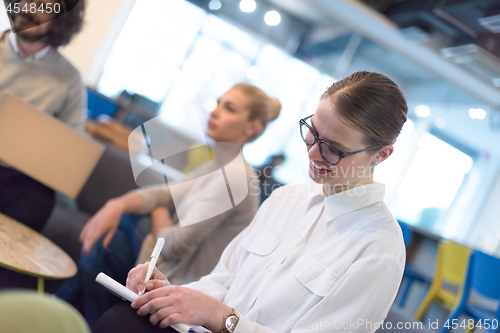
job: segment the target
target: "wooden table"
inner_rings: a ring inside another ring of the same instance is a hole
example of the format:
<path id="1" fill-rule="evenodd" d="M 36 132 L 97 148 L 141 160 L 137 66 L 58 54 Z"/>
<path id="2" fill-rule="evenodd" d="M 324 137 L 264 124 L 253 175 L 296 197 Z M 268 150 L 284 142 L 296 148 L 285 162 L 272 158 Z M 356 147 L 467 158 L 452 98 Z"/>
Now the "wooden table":
<path id="1" fill-rule="evenodd" d="M 0 213 L 0 266 L 25 274 L 38 277 L 38 291 L 43 293 L 44 285 L 44 278 L 53 279 L 64 279 L 74 276 L 77 272 L 77 268 L 74 262 L 65 252 L 52 242 L 37 232 L 26 226 Z"/>

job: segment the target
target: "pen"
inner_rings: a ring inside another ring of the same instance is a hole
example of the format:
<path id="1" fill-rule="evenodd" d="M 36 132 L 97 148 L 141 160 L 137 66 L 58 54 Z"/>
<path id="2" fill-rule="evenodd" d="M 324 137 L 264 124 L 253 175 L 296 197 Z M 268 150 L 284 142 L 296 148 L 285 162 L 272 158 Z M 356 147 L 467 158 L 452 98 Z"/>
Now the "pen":
<path id="1" fill-rule="evenodd" d="M 158 238 L 158 239 L 152 253 L 150 262 L 148 268 L 144 283 L 146 284 L 147 282 L 151 277 L 152 273 L 154 269 L 159 256 L 163 247 L 164 243 L 165 242 L 163 238 Z M 144 290 L 138 292 L 140 297 L 145 291 L 145 287 Z"/>

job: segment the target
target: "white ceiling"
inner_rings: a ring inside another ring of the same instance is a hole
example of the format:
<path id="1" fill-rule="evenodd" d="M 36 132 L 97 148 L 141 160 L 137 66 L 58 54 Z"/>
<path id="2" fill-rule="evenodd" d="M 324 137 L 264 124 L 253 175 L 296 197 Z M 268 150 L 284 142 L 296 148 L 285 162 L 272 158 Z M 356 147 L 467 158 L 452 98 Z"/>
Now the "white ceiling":
<path id="1" fill-rule="evenodd" d="M 314 25 L 319 25 L 331 23 L 332 18 L 313 6 L 312 6 L 305 0 L 267 0 L 271 3 L 302 19 L 303 20 Z"/>

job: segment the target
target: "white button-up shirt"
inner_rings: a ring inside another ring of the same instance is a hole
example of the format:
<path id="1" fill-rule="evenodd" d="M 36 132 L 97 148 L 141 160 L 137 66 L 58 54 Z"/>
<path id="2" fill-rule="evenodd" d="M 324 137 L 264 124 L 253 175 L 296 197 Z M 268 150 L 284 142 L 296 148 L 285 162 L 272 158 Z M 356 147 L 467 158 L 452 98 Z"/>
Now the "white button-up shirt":
<path id="1" fill-rule="evenodd" d="M 33 61 L 38 60 L 45 56 L 50 50 L 51 46 L 49 45 L 45 46 L 44 48 L 37 52 L 25 58 L 20 54 L 16 36 L 14 33 L 10 32 L 9 35 L 9 40 L 11 44 L 13 50 L 15 54 L 17 54 L 20 58 L 25 60 L 28 61 Z"/>
<path id="2" fill-rule="evenodd" d="M 277 189 L 262 205 L 250 225 L 237 236 L 226 248 L 212 273 L 186 286 L 205 292 L 240 312 L 240 320 L 234 333 L 266 332 L 374 332 L 385 318 L 396 296 L 402 277 L 405 261 L 405 249 L 401 229 L 383 202 L 385 184 L 374 183 L 357 187 L 325 198 L 322 186 L 317 184 L 286 186 Z"/>

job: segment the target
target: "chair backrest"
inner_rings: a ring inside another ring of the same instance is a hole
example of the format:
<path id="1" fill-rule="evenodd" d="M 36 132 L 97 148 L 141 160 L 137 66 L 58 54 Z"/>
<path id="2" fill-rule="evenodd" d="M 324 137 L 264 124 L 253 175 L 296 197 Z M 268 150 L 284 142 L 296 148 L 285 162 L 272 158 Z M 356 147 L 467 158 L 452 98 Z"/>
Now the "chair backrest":
<path id="1" fill-rule="evenodd" d="M 398 222 L 401 228 L 403 235 L 403 236 L 405 247 L 409 247 L 408 246 L 411 241 L 413 233 L 409 226 L 405 223 L 398 220 Z"/>
<path id="2" fill-rule="evenodd" d="M 469 278 L 467 282 L 469 288 L 474 288 L 476 291 L 485 296 L 492 299 L 500 300 L 500 259 L 486 254 L 479 251 L 475 251 L 471 253 L 469 268 Z"/>
<path id="3" fill-rule="evenodd" d="M 443 280 L 449 284 L 461 286 L 464 282 L 471 249 L 463 245 L 447 240 L 441 240 L 438 249 L 438 267 L 441 271 Z"/>
<path id="4" fill-rule="evenodd" d="M 94 90 L 90 88 L 87 88 L 88 104 L 87 109 L 88 107 L 88 117 L 91 119 L 97 119 L 99 115 L 104 114 L 113 117 L 115 114 L 119 106 L 116 101 L 110 99 Z"/>
<path id="5" fill-rule="evenodd" d="M 68 332 L 77 333 L 91 333 L 85 320 L 77 310 L 67 303 L 57 298 L 44 294 L 39 294 L 34 291 L 27 291 L 15 290 L 15 291 L 0 292 L 0 331 L 4 332 L 15 333 L 35 332 L 42 333 L 64 333 Z"/>

